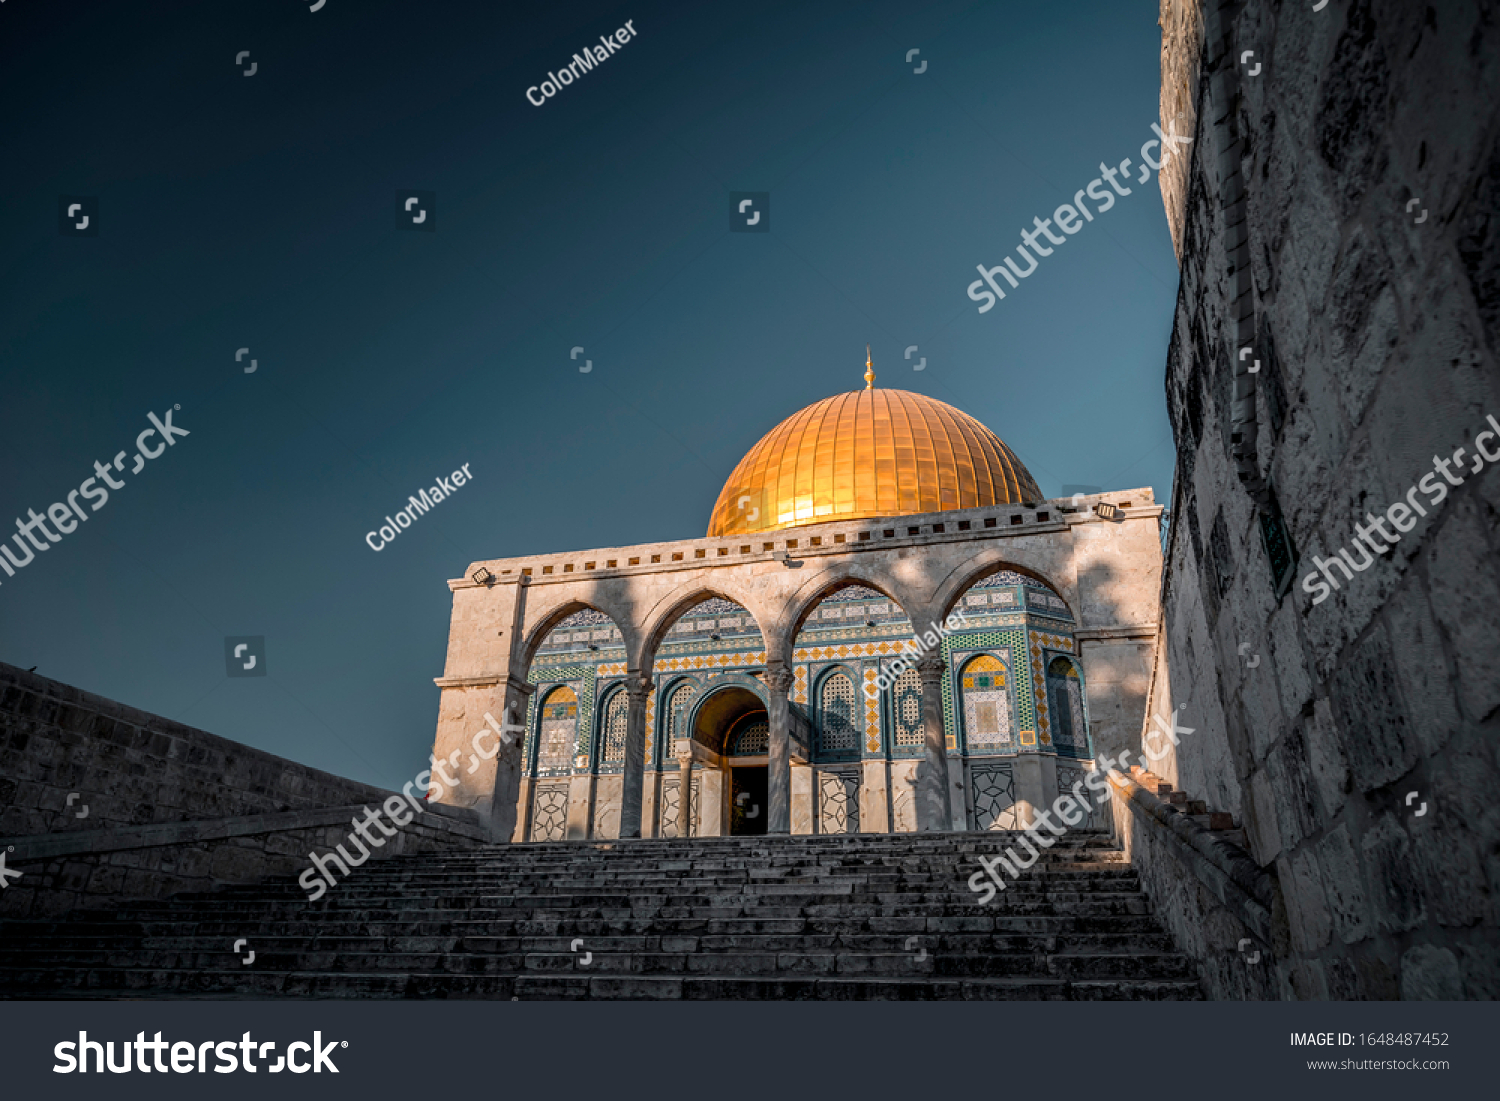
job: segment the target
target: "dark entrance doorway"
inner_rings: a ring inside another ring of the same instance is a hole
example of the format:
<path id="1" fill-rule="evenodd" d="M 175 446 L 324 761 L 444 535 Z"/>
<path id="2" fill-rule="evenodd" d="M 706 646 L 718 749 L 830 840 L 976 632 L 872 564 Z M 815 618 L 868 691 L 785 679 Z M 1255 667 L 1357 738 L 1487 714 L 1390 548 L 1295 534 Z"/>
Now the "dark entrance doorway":
<path id="1" fill-rule="evenodd" d="M 768 795 L 768 770 L 766 766 L 733 766 L 731 770 L 732 792 L 730 834 L 736 836 L 766 834 Z"/>

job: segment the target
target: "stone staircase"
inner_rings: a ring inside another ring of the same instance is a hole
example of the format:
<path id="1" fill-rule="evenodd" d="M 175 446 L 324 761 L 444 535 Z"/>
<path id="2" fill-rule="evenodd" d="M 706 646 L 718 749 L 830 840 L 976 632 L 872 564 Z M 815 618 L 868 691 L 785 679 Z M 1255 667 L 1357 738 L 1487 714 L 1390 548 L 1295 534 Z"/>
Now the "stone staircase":
<path id="1" fill-rule="evenodd" d="M 71 914 L 61 920 L 0 922 L 0 997 L 224 997 L 575 999 L 1200 999 L 1196 970 L 1154 918 L 1132 868 L 1104 836 L 1074 830 L 984 907 L 966 885 L 980 855 L 992 855 L 1013 842 L 1010 834 L 918 834 L 542 843 L 398 857 L 363 865 L 315 904 L 291 880 L 126 905 L 113 912 Z"/>

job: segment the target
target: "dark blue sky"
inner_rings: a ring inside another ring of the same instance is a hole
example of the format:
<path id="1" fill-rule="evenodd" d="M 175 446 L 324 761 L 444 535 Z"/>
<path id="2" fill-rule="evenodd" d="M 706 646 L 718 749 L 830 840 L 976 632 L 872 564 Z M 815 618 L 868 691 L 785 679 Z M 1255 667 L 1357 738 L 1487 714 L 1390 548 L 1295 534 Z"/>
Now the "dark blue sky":
<path id="1" fill-rule="evenodd" d="M 873 345 L 878 384 L 928 393 L 974 414 L 1013 447 L 1049 496 L 1069 482 L 1170 491 L 1172 452 L 1161 384 L 1178 277 L 1155 179 L 1086 226 L 1004 301 L 981 316 L 964 288 L 1019 243 L 1019 232 L 1149 140 L 1158 109 L 1160 41 L 1155 0 L 971 4 L 577 4 L 535 15 L 494 3 L 264 0 L 95 4 L 10 0 L 0 14 L 0 368 L 0 524 L 61 500 L 167 410 L 190 434 L 111 494 L 108 504 L 12 578 L 0 575 L 0 659 L 339 774 L 397 786 L 426 765 L 451 607 L 445 583 L 474 559 L 692 537 L 705 531 L 714 498 L 740 456 L 781 418 L 829 394 L 862 386 L 864 344 Z M 363 537 L 418 489 L 467 462 L 475 479 L 378 555 Z M 629 18 L 639 37 L 539 109 L 523 92 Z M 770 191 L 771 232 L 729 234 L 730 191 Z M 266 636 L 268 677 L 226 678 L 224 638 Z M 437 233 L 396 231 L 396 190 L 435 191 Z M 97 237 L 59 233 L 60 195 L 97 197 Z M 568 357 L 576 344 L 594 364 L 586 375 Z"/>

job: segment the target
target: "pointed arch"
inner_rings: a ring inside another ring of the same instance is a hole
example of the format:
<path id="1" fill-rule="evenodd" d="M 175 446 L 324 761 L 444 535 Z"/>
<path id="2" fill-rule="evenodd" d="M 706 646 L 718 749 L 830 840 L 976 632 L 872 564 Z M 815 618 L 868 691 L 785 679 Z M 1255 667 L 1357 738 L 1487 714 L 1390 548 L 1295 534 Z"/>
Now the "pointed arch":
<path id="1" fill-rule="evenodd" d="M 998 552 L 988 552 L 955 568 L 937 585 L 931 604 L 939 621 L 945 619 L 961 606 L 963 598 L 976 586 L 997 574 L 1009 572 L 1046 589 L 1061 602 L 1062 607 L 1077 626 L 1082 626 L 1077 601 L 1077 587 L 1072 581 L 1062 584 L 1038 571 L 1000 556 Z"/>
<path id="2" fill-rule="evenodd" d="M 908 621 L 914 623 L 911 610 L 916 604 L 913 595 L 875 571 L 850 562 L 811 578 L 789 597 L 775 628 L 775 637 L 786 642 L 784 660 L 789 661 L 798 636 L 823 603 L 841 591 L 854 587 L 868 588 L 894 605 Z"/>
<path id="3" fill-rule="evenodd" d="M 1059 654 L 1052 656 L 1046 667 L 1045 684 L 1052 715 L 1052 740 L 1059 753 L 1081 758 L 1091 758 L 1093 754 L 1088 728 L 1086 698 L 1081 667 L 1075 657 Z"/>
<path id="4" fill-rule="evenodd" d="M 604 617 L 619 636 L 619 641 L 613 647 L 624 646 L 629 653 L 630 637 L 628 626 L 621 626 L 621 620 L 602 607 L 580 599 L 572 599 L 561 602 L 540 618 L 527 634 L 522 649 L 522 676 L 528 674 L 538 653 L 557 629 L 576 616 L 589 613 Z"/>
<path id="5" fill-rule="evenodd" d="M 763 617 L 753 606 L 753 593 L 739 592 L 737 585 L 708 585 L 696 580 L 663 597 L 643 616 L 637 668 L 653 669 L 657 654 L 673 627 L 693 609 L 711 600 L 718 599 L 737 606 L 742 618 L 749 617 L 750 624 L 741 624 L 742 627 L 752 625 L 763 641 L 766 637 Z"/>

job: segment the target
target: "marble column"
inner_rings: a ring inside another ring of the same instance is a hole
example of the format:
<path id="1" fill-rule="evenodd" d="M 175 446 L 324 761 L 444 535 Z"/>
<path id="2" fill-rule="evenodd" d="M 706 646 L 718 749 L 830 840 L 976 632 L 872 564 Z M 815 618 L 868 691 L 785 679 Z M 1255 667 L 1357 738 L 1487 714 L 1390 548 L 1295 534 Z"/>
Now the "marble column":
<path id="1" fill-rule="evenodd" d="M 693 759 L 689 739 L 680 739 L 677 758 L 679 767 L 679 800 L 677 830 L 677 836 L 683 840 L 692 836 L 692 813 L 691 806 L 692 784 L 692 769 Z"/>
<path id="2" fill-rule="evenodd" d="M 794 674 L 782 662 L 769 662 L 762 678 L 769 691 L 768 716 L 769 724 L 767 833 L 773 835 L 789 835 L 791 826 L 791 786 L 789 745 L 791 716 L 788 693 L 794 681 Z"/>
<path id="3" fill-rule="evenodd" d="M 937 654 L 929 654 L 917 660 L 916 665 L 921 683 L 924 755 L 917 774 L 917 819 L 919 832 L 952 830 L 945 731 L 942 697 L 942 687 L 948 664 L 947 659 Z"/>
<path id="4" fill-rule="evenodd" d="M 650 675 L 631 670 L 626 679 L 627 705 L 627 728 L 625 744 L 620 807 L 619 838 L 637 838 L 641 836 L 641 817 L 643 796 L 647 698 L 652 687 Z"/>

